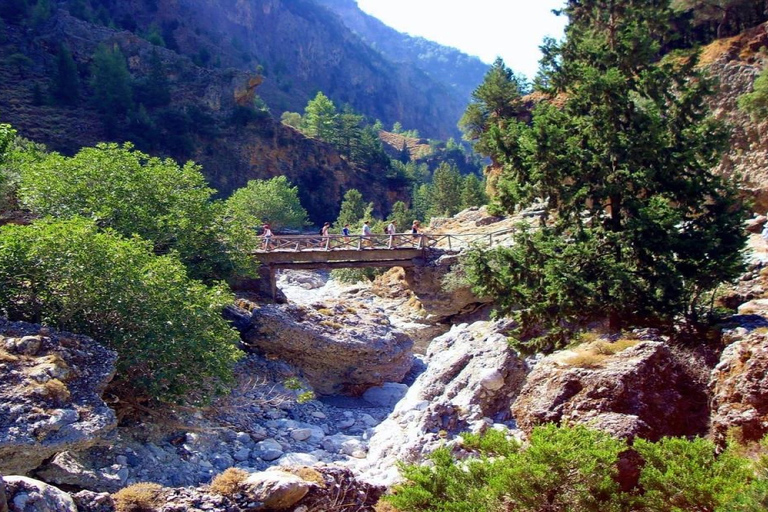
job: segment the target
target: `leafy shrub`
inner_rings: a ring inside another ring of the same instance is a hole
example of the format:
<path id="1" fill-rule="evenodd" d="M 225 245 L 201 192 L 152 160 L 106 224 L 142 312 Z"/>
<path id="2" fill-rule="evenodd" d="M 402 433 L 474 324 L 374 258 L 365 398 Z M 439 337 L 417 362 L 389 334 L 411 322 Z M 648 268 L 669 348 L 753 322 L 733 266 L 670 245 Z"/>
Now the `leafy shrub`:
<path id="1" fill-rule="evenodd" d="M 571 510 L 605 512 L 621 509 L 623 495 L 618 490 L 614 477 L 619 453 L 625 449 L 625 444 L 605 434 L 582 427 L 561 428 L 551 425 L 534 429 L 528 449 L 522 450 L 516 441 L 505 439 L 502 434 L 489 432 L 486 439 L 467 437 L 469 444 L 480 452 L 480 459 L 463 462 L 454 461 L 448 448 L 437 449 L 431 456 L 432 466 L 405 466 L 401 468 L 408 483 L 395 488 L 395 494 L 387 498 L 395 507 L 404 511 L 456 511 L 477 512 L 503 510 L 528 511 L 560 511 Z"/>
<path id="2" fill-rule="evenodd" d="M 159 398 L 177 398 L 192 390 L 199 391 L 203 396 L 231 378 L 231 368 L 239 353 L 235 345 L 239 337 L 221 316 L 221 310 L 234 300 L 222 285 L 209 287 L 188 278 L 184 267 L 171 256 L 154 256 L 150 244 L 137 238 L 126 240 L 110 230 L 102 231 L 91 221 L 79 217 L 68 220 L 43 220 L 28 226 L 5 226 L 0 229 L 0 311 L 12 319 L 48 324 L 63 330 L 86 334 L 118 351 L 118 377 L 139 389 Z"/>
<path id="3" fill-rule="evenodd" d="M 749 115 L 755 121 L 764 120 L 768 115 L 768 69 L 764 69 L 754 82 L 752 92 L 741 95 L 738 99 L 738 107 Z"/>
<path id="4" fill-rule="evenodd" d="M 210 201 L 214 190 L 207 186 L 199 166 L 190 162 L 181 167 L 174 160 L 154 158 L 133 149 L 132 145 L 100 144 L 93 148 L 84 148 L 72 158 L 55 153 L 23 166 L 19 191 L 20 201 L 38 215 L 68 218 L 76 215 L 94 219 L 99 226 L 111 228 L 127 237 L 137 235 L 152 242 L 154 251 L 161 255 L 175 250 L 190 270 L 192 277 L 209 280 L 227 278 L 250 271 L 251 264 L 242 251 L 233 250 L 234 240 L 243 240 L 235 225 L 223 223 L 222 204 Z"/>
<path id="5" fill-rule="evenodd" d="M 698 438 L 690 441 L 680 438 L 665 438 L 656 443 L 640 439 L 635 441 L 634 448 L 645 461 L 640 477 L 640 485 L 645 491 L 642 498 L 645 505 L 651 510 L 662 512 L 670 512 L 690 510 L 713 511 L 733 501 L 746 488 L 754 473 L 747 459 L 736 455 L 730 449 L 716 457 L 714 444 L 710 441 Z M 719 510 L 731 510 L 727 508 Z"/>
<path id="6" fill-rule="evenodd" d="M 617 483 L 619 455 L 628 449 L 626 442 L 583 427 L 557 427 L 550 425 L 534 429 L 528 446 L 524 448 L 516 441 L 507 439 L 504 433 L 492 430 L 482 435 L 464 435 L 463 447 L 478 453 L 477 459 L 459 461 L 452 457 L 449 448 L 439 448 L 431 455 L 431 465 L 400 467 L 407 483 L 397 486 L 385 500 L 401 511 L 457 511 L 476 512 L 508 510 L 538 512 L 632 511 L 643 512 L 754 512 L 766 510 L 768 499 L 768 438 L 763 441 L 763 452 L 756 462 L 730 448 L 718 456 L 712 443 L 702 439 L 667 438 L 655 443 L 638 439 L 633 446 L 643 460 L 637 487 L 626 493 L 620 491 Z"/>

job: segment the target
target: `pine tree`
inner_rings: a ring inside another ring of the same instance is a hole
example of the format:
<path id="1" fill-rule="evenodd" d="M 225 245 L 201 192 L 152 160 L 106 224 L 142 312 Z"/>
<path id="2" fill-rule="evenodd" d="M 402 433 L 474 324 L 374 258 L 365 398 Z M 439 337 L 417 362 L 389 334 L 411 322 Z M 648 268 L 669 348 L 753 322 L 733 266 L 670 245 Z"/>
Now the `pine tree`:
<path id="1" fill-rule="evenodd" d="M 567 341 L 571 331 L 588 321 L 608 317 L 614 329 L 633 324 L 669 326 L 681 314 L 696 322 L 704 298 L 722 282 L 736 277 L 744 267 L 740 253 L 745 240 L 741 227 L 744 214 L 737 204 L 733 186 L 711 172 L 727 140 L 724 129 L 709 117 L 704 101 L 709 92 L 709 83 L 697 72 L 695 58 L 684 62 L 660 62 L 659 48 L 669 39 L 671 14 L 668 1 L 571 0 L 564 11 L 570 17 L 563 43 L 548 43 L 541 71 L 547 94 L 564 102 L 560 107 L 545 101 L 535 111 L 531 126 L 509 121 L 504 131 L 494 135 L 498 150 L 494 157 L 504 165 L 499 185 L 502 205 L 510 211 L 548 197 L 547 211 L 552 220 L 539 229 L 520 231 L 512 248 L 472 253 L 468 273 L 478 284 L 478 291 L 496 296 L 501 311 L 515 315 L 522 326 L 517 339 L 535 349 L 551 348 Z"/>
<path id="2" fill-rule="evenodd" d="M 304 133 L 311 137 L 315 137 L 325 141 L 331 143 L 335 140 L 337 132 L 337 126 L 336 126 L 338 115 L 337 109 L 331 100 L 321 92 L 318 92 L 314 99 L 310 100 L 305 108 L 302 125 Z"/>
<path id="3" fill-rule="evenodd" d="M 116 127 L 117 120 L 133 108 L 131 76 L 128 70 L 125 58 L 118 46 L 111 48 L 101 45 L 94 54 L 92 66 L 92 76 L 91 85 L 94 90 L 94 103 L 103 116 L 103 120 L 108 133 L 112 134 Z"/>
<path id="4" fill-rule="evenodd" d="M 443 162 L 438 167 L 433 174 L 431 200 L 430 208 L 428 212 L 429 216 L 448 217 L 452 216 L 459 212 L 461 207 L 461 201 L 462 177 L 456 167 Z"/>
<path id="5" fill-rule="evenodd" d="M 466 139 L 474 142 L 475 150 L 485 156 L 492 156 L 491 135 L 515 117 L 521 109 L 520 100 L 526 87 L 524 79 L 517 76 L 506 66 L 501 58 L 497 58 L 490 70 L 486 73 L 483 83 L 472 92 L 472 101 L 459 122 L 459 126 L 462 130 Z"/>
<path id="6" fill-rule="evenodd" d="M 74 105 L 78 103 L 80 86 L 77 66 L 68 47 L 62 45 L 59 49 L 56 62 L 56 67 L 53 75 L 50 92 L 52 96 L 57 102 L 67 105 Z"/>
<path id="7" fill-rule="evenodd" d="M 362 195 L 357 189 L 350 189 L 345 194 L 341 206 L 339 215 L 333 227 L 339 229 L 343 228 L 345 225 L 349 225 L 352 230 L 359 226 L 360 222 L 370 216 L 372 209 L 372 203 L 365 203 Z"/>
<path id="8" fill-rule="evenodd" d="M 148 108 L 158 107 L 168 105 L 171 99 L 170 85 L 165 67 L 162 62 L 156 48 L 153 48 L 149 60 L 149 69 L 148 76 L 143 80 L 137 83 L 134 88 L 135 92 L 136 102 L 143 105 Z"/>
<path id="9" fill-rule="evenodd" d="M 464 178 L 461 193 L 461 208 L 463 209 L 485 205 L 487 202 L 487 197 L 483 188 L 483 182 L 473 173 L 468 175 Z"/>

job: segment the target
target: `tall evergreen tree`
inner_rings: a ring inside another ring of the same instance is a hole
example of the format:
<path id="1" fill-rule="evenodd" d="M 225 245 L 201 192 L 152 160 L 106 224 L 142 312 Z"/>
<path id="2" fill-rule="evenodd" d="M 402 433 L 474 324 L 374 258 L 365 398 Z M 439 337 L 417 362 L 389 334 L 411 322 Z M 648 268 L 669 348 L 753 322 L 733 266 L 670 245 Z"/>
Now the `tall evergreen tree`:
<path id="1" fill-rule="evenodd" d="M 464 209 L 472 207 L 481 206 L 487 203 L 487 197 L 484 190 L 482 181 L 473 173 L 468 175 L 464 178 L 461 193 L 461 208 Z"/>
<path id="2" fill-rule="evenodd" d="M 56 65 L 51 86 L 51 94 L 56 101 L 62 104 L 69 105 L 74 105 L 78 103 L 80 86 L 78 72 L 76 64 L 68 47 L 61 45 L 57 56 Z"/>
<path id="3" fill-rule="evenodd" d="M 526 87 L 524 79 L 515 75 L 511 69 L 506 66 L 501 58 L 497 58 L 491 68 L 486 74 L 483 82 L 473 91 L 471 102 L 458 124 L 463 131 L 466 139 L 474 142 L 475 150 L 485 156 L 492 156 L 494 152 L 492 143 L 494 134 L 505 126 L 521 110 L 520 99 Z"/>
<path id="4" fill-rule="evenodd" d="M 305 112 L 303 118 L 303 131 L 311 137 L 315 137 L 331 143 L 334 141 L 337 131 L 337 126 L 336 126 L 338 115 L 337 109 L 331 100 L 321 92 L 318 92 L 314 99 L 310 100 L 305 108 Z"/>
<path id="5" fill-rule="evenodd" d="M 671 37 L 669 0 L 641 0 L 621 3 L 614 0 L 570 0 L 564 12 L 570 18 L 563 43 L 548 42 L 541 72 L 551 98 L 559 97 L 561 107 L 545 101 L 535 111 L 531 126 L 513 122 L 495 136 L 498 161 L 504 164 L 500 185 L 502 203 L 509 211 L 547 197 L 551 221 L 537 230 L 522 230 L 512 248 L 472 253 L 468 271 L 480 291 L 495 296 L 502 311 L 515 315 L 522 326 L 517 339 L 538 350 L 564 343 L 573 329 L 588 321 L 608 317 L 613 328 L 629 325 L 669 325 L 681 314 L 696 321 L 704 297 L 723 281 L 735 278 L 743 268 L 740 252 L 745 240 L 741 227 L 743 217 L 732 185 L 710 172 L 726 142 L 724 129 L 710 118 L 704 102 L 710 85 L 696 69 L 695 58 L 684 62 L 660 62 L 659 48 Z"/>
<path id="6" fill-rule="evenodd" d="M 133 108 L 131 75 L 128 70 L 125 57 L 118 46 L 111 48 L 101 45 L 94 54 L 92 66 L 92 77 L 91 84 L 94 90 L 94 103 L 103 116 L 104 123 L 108 133 L 112 134 L 116 127 L 117 120 Z"/>
<path id="7" fill-rule="evenodd" d="M 362 195 L 357 189 L 350 189 L 345 194 L 341 206 L 339 215 L 333 227 L 340 229 L 349 223 L 351 229 L 358 227 L 360 222 L 370 216 L 372 208 L 372 203 L 365 203 Z"/>
<path id="8" fill-rule="evenodd" d="M 429 212 L 429 216 L 445 217 L 449 217 L 458 213 L 461 207 L 461 192 L 463 181 L 461 175 L 456 167 L 443 162 L 438 167 L 435 171 L 432 178 L 432 185 L 431 202 Z"/>
<path id="9" fill-rule="evenodd" d="M 162 62 L 156 48 L 153 48 L 149 60 L 149 72 L 146 78 L 135 85 L 134 89 L 136 102 L 143 105 L 148 108 L 158 107 L 168 105 L 171 100 L 170 86 L 165 67 Z"/>

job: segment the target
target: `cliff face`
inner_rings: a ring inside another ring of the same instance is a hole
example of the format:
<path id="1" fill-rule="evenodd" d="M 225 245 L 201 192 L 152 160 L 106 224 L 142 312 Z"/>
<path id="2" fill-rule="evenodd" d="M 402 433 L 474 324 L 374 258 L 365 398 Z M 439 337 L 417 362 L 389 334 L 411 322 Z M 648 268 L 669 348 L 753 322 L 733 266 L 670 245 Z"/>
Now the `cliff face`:
<path id="1" fill-rule="evenodd" d="M 126 57 L 133 80 L 146 79 L 151 73 L 152 54 L 158 55 L 167 76 L 171 99 L 170 104 L 150 111 L 157 121 L 145 131 L 153 133 L 138 147 L 153 154 L 172 156 L 181 161 L 190 159 L 202 164 L 204 173 L 212 185 L 225 195 L 252 179 L 285 175 L 299 187 L 302 203 L 309 212 L 311 220 L 319 222 L 335 218 L 343 195 L 350 188 L 356 188 L 382 212 L 393 202 L 407 196 L 405 185 L 388 180 L 376 169 L 358 168 L 329 145 L 309 138 L 276 121 L 266 112 L 251 113 L 244 120 L 235 117 L 270 82 L 270 78 L 233 69 L 207 68 L 196 65 L 189 57 L 169 49 L 155 46 L 132 33 L 95 25 L 74 17 L 63 9 L 55 12 L 45 24 L 34 31 L 22 25 L 6 24 L 0 48 L 0 111 L 3 121 L 13 124 L 21 135 L 67 154 L 105 140 L 132 140 L 141 130 L 129 132 L 131 119 L 122 121 L 115 135 L 107 133 L 93 98 L 88 72 L 97 46 L 118 47 Z M 46 91 L 50 84 L 59 45 L 68 46 L 79 71 L 81 101 L 72 106 L 57 106 L 33 100 L 34 89 Z M 21 53 L 30 60 L 24 67 L 15 65 L 9 57 Z M 241 18 L 247 20 L 258 2 L 242 5 Z M 179 15 L 191 8 L 180 2 L 171 4 Z M 182 47 L 186 44 L 183 31 L 177 30 L 179 37 L 173 44 Z M 270 10 L 265 2 L 261 14 Z M 119 8 L 131 8 L 130 1 Z"/>
<path id="2" fill-rule="evenodd" d="M 455 114 L 457 121 L 463 113 L 474 89 L 480 84 L 489 67 L 478 58 L 470 56 L 450 47 L 446 47 L 420 37 L 414 37 L 397 31 L 362 11 L 355 0 L 316 0 L 339 15 L 344 24 L 390 61 L 422 70 L 433 80 L 447 85 L 459 109 Z"/>

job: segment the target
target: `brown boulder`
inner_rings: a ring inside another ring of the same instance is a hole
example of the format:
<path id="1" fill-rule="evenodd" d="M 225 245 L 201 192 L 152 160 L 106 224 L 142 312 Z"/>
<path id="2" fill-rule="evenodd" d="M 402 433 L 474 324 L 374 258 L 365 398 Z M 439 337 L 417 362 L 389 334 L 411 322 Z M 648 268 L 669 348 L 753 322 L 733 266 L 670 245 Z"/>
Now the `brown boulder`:
<path id="1" fill-rule="evenodd" d="M 641 341 L 612 355 L 593 357 L 569 351 L 557 353 L 540 361 L 532 371 L 512 408 L 519 427 L 529 433 L 535 426 L 551 422 L 559 424 L 588 424 L 622 438 L 641 437 L 656 440 L 664 436 L 699 435 L 706 431 L 708 411 L 705 385 L 699 386 L 689 370 L 667 345 L 659 341 Z"/>
<path id="2" fill-rule="evenodd" d="M 723 352 L 720 362 L 713 371 L 710 383 L 712 395 L 712 408 L 713 412 L 711 425 L 712 435 L 717 442 L 724 443 L 729 429 L 736 427 L 741 430 L 741 436 L 746 440 L 759 440 L 768 432 L 768 336 L 762 328 L 745 335 L 728 346 Z"/>

